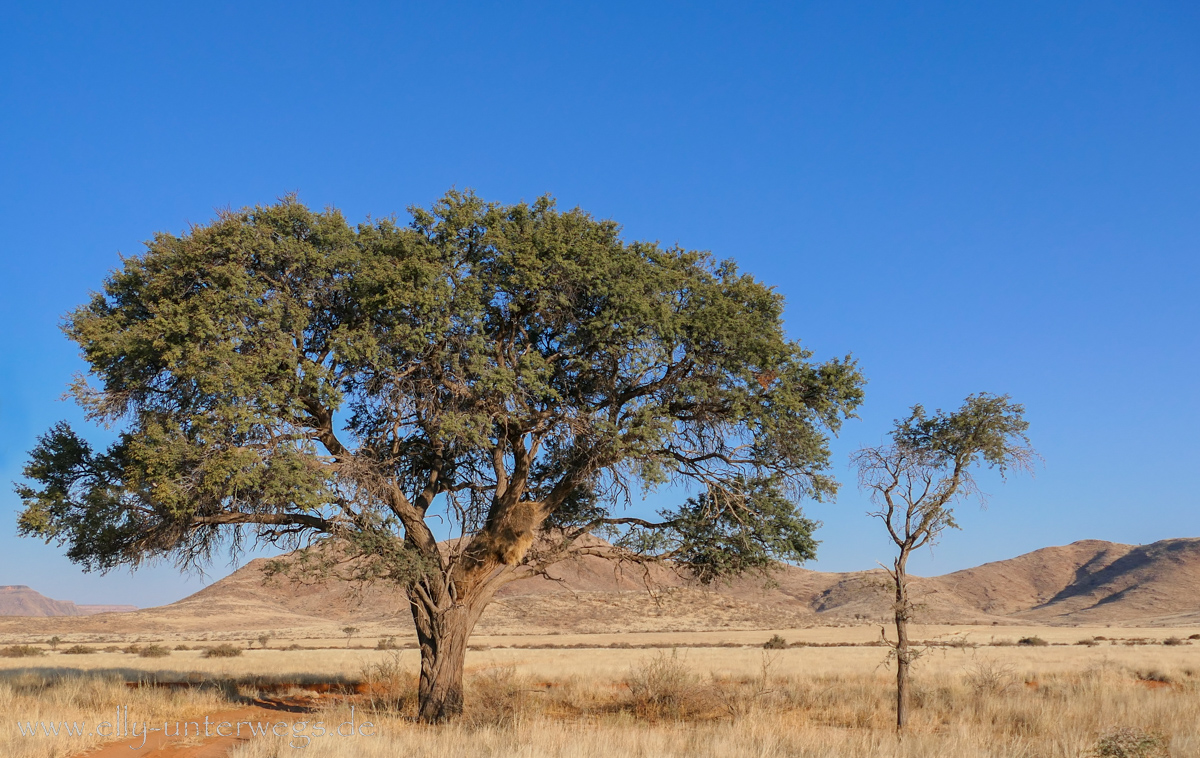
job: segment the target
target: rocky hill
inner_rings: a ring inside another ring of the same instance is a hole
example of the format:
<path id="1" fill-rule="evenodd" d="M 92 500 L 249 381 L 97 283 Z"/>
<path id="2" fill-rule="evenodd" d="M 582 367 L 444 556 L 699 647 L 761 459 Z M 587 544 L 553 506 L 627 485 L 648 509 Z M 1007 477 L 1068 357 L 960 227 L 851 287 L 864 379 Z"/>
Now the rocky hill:
<path id="1" fill-rule="evenodd" d="M 126 612 L 138 610 L 135 605 L 78 605 L 71 601 L 62 601 L 48 598 L 24 585 L 0 586 L 0 616 L 46 617 L 55 616 L 83 616 L 103 613 Z"/>
<path id="2" fill-rule="evenodd" d="M 778 629 L 820 624 L 868 623 L 887 620 L 891 604 L 884 571 L 832 573 L 783 566 L 769 578 L 746 577 L 729 584 L 703 587 L 664 567 L 645 568 L 619 564 L 595 557 L 585 557 L 552 566 L 548 576 L 524 580 L 504 587 L 478 624 L 480 634 L 511 634 Z M 1200 539 L 1171 539 L 1137 547 L 1088 539 L 937 577 L 913 579 L 912 593 L 920 606 L 919 621 L 926 623 L 1181 626 L 1200 624 Z M 265 580 L 263 560 L 256 560 L 192 596 L 163 607 L 86 619 L 62 619 L 74 631 L 176 633 L 217 630 L 329 628 L 348 621 L 404 631 L 409 630 L 408 606 L 402 594 L 389 586 L 356 587 L 341 583 L 306 585 L 278 579 Z M 49 606 L 30 603 L 24 607 L 29 615 L 47 615 Z M 57 603 L 22 588 L 45 603 Z M 0 631 L 10 628 L 1 620 Z"/>

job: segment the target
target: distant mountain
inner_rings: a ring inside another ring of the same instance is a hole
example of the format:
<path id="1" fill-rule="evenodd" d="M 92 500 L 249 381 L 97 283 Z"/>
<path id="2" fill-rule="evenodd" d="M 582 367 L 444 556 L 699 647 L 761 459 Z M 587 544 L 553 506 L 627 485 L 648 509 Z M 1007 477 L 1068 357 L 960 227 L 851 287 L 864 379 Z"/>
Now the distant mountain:
<path id="1" fill-rule="evenodd" d="M 892 602 L 883 570 L 831 574 L 783 565 L 766 583 L 761 577 L 745 577 L 728 584 L 703 587 L 661 565 L 645 569 L 588 555 L 553 566 L 546 575 L 504 586 L 476 628 L 483 634 L 519 634 L 636 631 L 682 631 L 787 628 L 826 623 L 876 623 L 890 618 Z M 1053 547 L 937 577 L 913 579 L 912 594 L 919 606 L 918 623 L 1167 626 L 1200 626 L 1200 538 L 1165 540 L 1141 547 L 1091 540 Z M 264 578 L 265 559 L 258 559 L 193 595 L 170 605 L 116 616 L 56 621 L 54 629 L 83 632 L 173 632 L 337 628 L 344 621 L 364 622 L 405 635 L 410 627 L 408 603 L 399 589 L 384 584 L 358 588 L 344 583 L 306 585 Z M 88 607 L 50 600 L 24 587 L 0 588 L 0 614 L 81 615 Z M 37 629 L 23 621 L 30 633 L 53 627 L 49 619 Z"/>
<path id="2" fill-rule="evenodd" d="M 46 617 L 51 616 L 84 616 L 105 613 L 116 613 L 136 611 L 138 607 L 130 605 L 78 605 L 71 601 L 61 601 L 48 598 L 24 585 L 0 586 L 0 616 Z"/>

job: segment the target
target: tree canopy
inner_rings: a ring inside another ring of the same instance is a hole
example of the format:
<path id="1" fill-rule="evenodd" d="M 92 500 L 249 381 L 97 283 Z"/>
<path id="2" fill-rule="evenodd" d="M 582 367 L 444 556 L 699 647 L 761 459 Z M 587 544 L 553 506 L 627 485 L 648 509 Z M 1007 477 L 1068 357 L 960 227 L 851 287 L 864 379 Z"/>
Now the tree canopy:
<path id="1" fill-rule="evenodd" d="M 64 423 L 39 439 L 21 485 L 20 532 L 65 545 L 71 560 L 98 570 L 166 556 L 185 564 L 206 560 L 225 535 L 295 545 L 308 534 L 333 535 L 381 575 L 401 581 L 432 618 L 475 592 L 483 603 L 497 585 L 566 555 L 582 535 L 607 529 L 618 555 L 672 557 L 706 580 L 780 559 L 811 558 L 813 524 L 799 512 L 799 499 L 833 494 L 827 438 L 861 401 L 863 380 L 851 358 L 813 362 L 811 353 L 784 334 L 780 294 L 708 253 L 621 239 L 619 226 L 577 210 L 559 211 L 550 198 L 504 206 L 453 190 L 428 209 L 413 208 L 408 225 L 389 218 L 351 226 L 337 210 L 311 211 L 292 196 L 268 206 L 228 212 L 181 235 L 160 233 L 105 280 L 103 290 L 65 318 L 64 331 L 81 349 L 89 370 L 71 389 L 91 420 L 117 428 L 117 441 L 100 452 Z M 650 520 L 620 514 L 643 490 L 688 483 L 697 495 Z M 461 538 L 439 546 L 431 520 L 451 520 Z"/>

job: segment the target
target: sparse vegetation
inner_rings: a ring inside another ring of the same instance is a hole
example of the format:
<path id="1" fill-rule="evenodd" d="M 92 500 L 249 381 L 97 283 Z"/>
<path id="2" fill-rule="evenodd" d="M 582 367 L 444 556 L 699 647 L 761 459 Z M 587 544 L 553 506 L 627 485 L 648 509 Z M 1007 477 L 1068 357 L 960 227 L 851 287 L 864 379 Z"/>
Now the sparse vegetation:
<path id="1" fill-rule="evenodd" d="M 171 650 L 166 646 L 155 644 L 151 644 L 139 650 L 138 655 L 144 658 L 157 658 L 166 657 L 171 654 Z"/>
<path id="2" fill-rule="evenodd" d="M 0 657 L 10 658 L 33 657 L 41 656 L 45 655 L 45 650 L 36 646 L 28 645 L 13 645 L 0 649 Z"/>
<path id="3" fill-rule="evenodd" d="M 203 658 L 219 658 L 238 657 L 243 655 L 243 648 L 226 643 L 219 645 L 205 648 L 202 654 Z"/>
<path id="4" fill-rule="evenodd" d="M 1100 738 L 1095 749 L 1096 758 L 1165 758 L 1169 755 L 1167 739 L 1159 733 L 1135 727 L 1124 727 L 1109 732 Z"/>
<path id="5" fill-rule="evenodd" d="M 76 644 L 62 651 L 63 654 L 72 655 L 76 655 L 91 654 L 97 651 L 93 648 L 80 644 Z"/>
<path id="6" fill-rule="evenodd" d="M 789 646 L 786 640 L 779 634 L 774 635 L 763 644 L 763 648 L 767 650 L 783 650 L 788 648 Z"/>

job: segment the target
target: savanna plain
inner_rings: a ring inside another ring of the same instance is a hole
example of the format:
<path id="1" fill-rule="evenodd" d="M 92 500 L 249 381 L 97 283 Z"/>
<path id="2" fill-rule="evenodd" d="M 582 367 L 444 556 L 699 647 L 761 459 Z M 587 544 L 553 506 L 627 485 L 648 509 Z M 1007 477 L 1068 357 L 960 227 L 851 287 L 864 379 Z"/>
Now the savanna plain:
<path id="1" fill-rule="evenodd" d="M 47 643 L 12 639 L 0 659 L 0 710 L 9 720 L 0 739 L 0 755 L 16 758 L 128 755 L 253 758 L 309 755 L 345 758 L 396 756 L 595 756 L 839 756 L 972 757 L 1200 756 L 1200 628 L 1172 628 L 931 625 L 915 628 L 925 650 L 914 669 L 911 723 L 902 739 L 894 732 L 894 674 L 876 624 L 795 629 L 625 634 L 479 635 L 468 656 L 466 716 L 451 725 L 422 725 L 414 721 L 418 651 L 389 637 L 315 638 L 308 629 L 255 641 L 232 634 L 178 635 L 93 635 Z M 266 725 L 265 735 L 243 727 L 240 738 L 187 735 L 164 741 L 156 731 L 145 744 L 138 725 L 201 719 L 246 720 Z M 17 722 L 87 722 L 82 734 L 26 734 Z M 134 725 L 134 734 L 103 738 L 87 731 L 121 713 Z M 333 733 L 351 719 L 353 737 Z"/>

